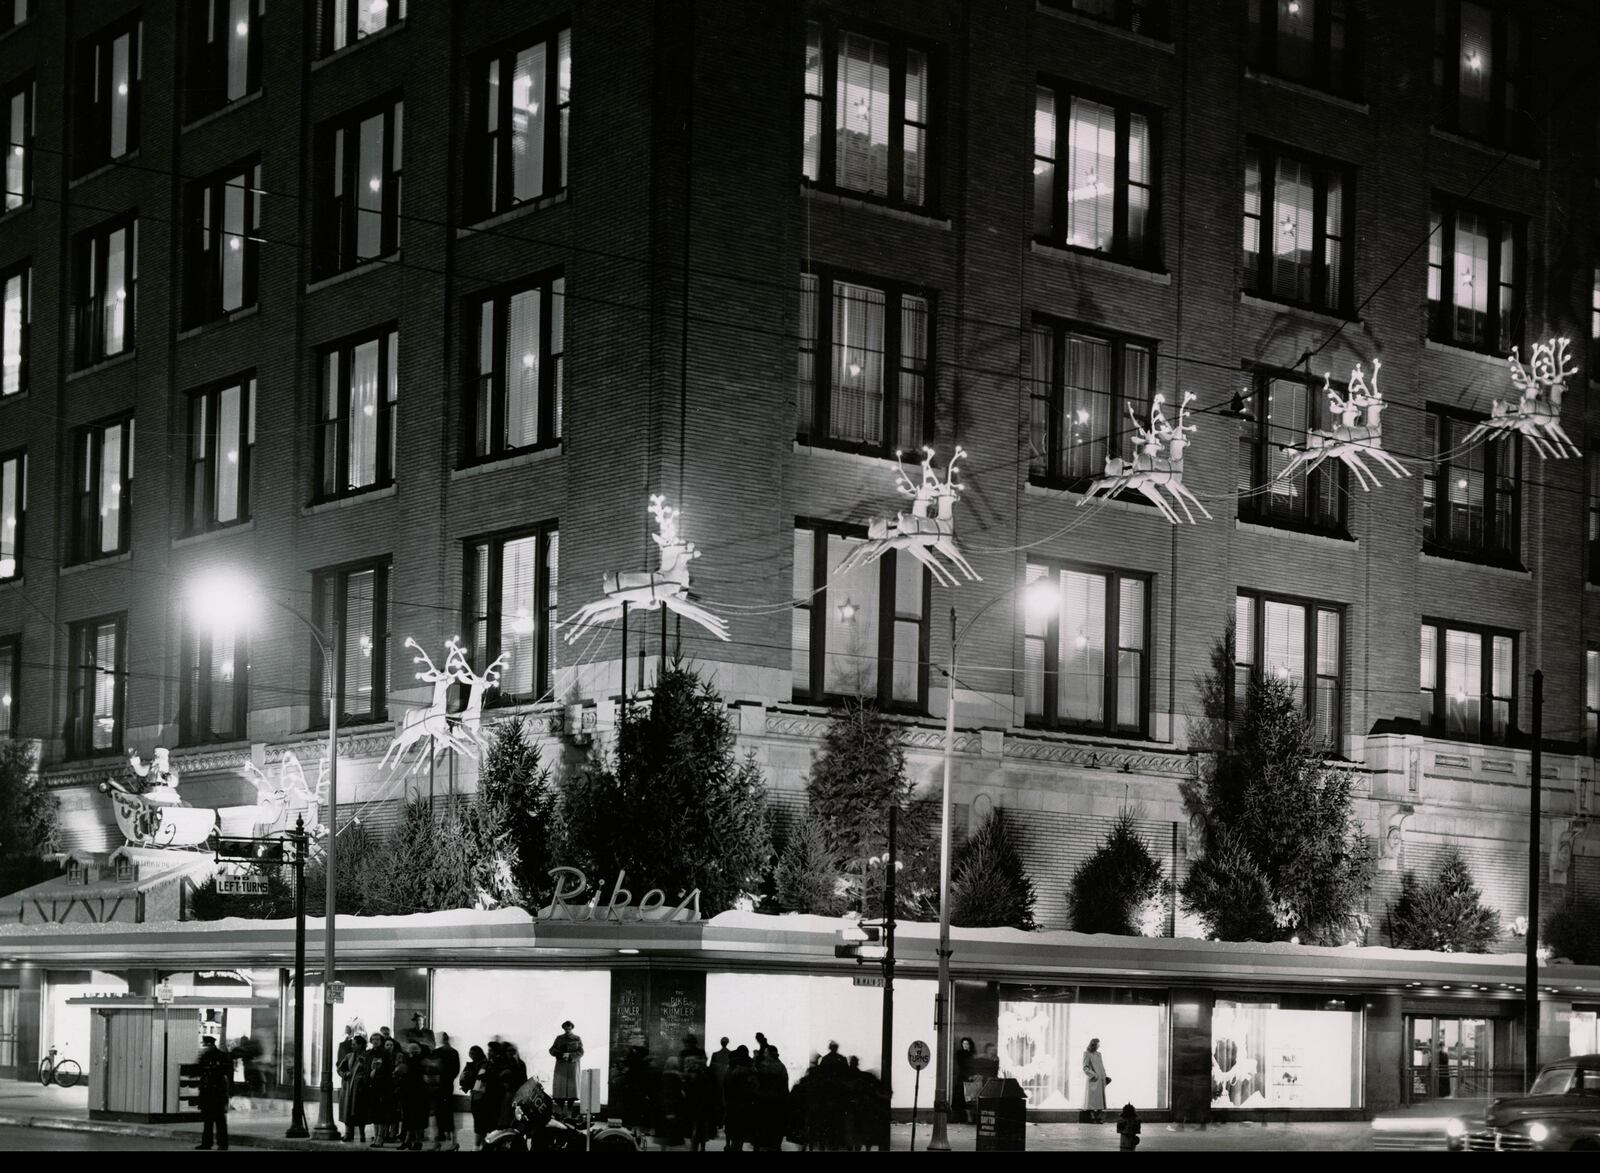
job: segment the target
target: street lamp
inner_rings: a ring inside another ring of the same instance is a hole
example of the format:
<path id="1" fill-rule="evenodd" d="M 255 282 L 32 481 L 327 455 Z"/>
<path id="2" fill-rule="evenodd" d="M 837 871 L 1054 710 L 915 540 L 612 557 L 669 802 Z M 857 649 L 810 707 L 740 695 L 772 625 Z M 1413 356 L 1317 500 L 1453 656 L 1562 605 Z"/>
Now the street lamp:
<path id="1" fill-rule="evenodd" d="M 274 596 L 271 601 L 304 623 L 311 632 L 323 656 L 329 715 L 327 828 L 324 843 L 325 857 L 324 1000 L 318 1121 L 311 1135 L 320 1140 L 338 1140 L 342 1137 L 335 1122 L 333 1098 L 333 1003 L 327 999 L 327 992 L 336 975 L 335 964 L 336 881 L 338 724 L 337 649 L 339 645 L 339 621 L 334 617 L 330 632 L 324 632 L 312 619 L 290 603 Z M 206 626 L 225 626 L 236 622 L 249 611 L 259 594 L 237 573 L 218 570 L 196 581 L 188 594 L 197 620 Z M 294 1079 L 303 1086 L 304 1054 L 296 1053 Z M 303 1022 L 304 1007 L 297 1004 L 296 1013 Z"/>
<path id="2" fill-rule="evenodd" d="M 948 1151 L 948 1109 L 950 989 L 949 958 L 950 954 L 951 779 L 955 725 L 957 657 L 960 642 L 982 616 L 995 605 L 1020 593 L 1025 594 L 1025 605 L 1030 613 L 1044 612 L 1056 605 L 1059 596 L 1049 581 L 1041 579 L 1000 593 L 989 599 L 958 631 L 956 607 L 950 609 L 951 641 L 948 673 L 949 689 L 947 701 L 944 744 L 940 855 L 940 921 L 938 945 L 938 981 L 936 993 L 936 1018 L 934 1120 L 928 1151 Z"/>

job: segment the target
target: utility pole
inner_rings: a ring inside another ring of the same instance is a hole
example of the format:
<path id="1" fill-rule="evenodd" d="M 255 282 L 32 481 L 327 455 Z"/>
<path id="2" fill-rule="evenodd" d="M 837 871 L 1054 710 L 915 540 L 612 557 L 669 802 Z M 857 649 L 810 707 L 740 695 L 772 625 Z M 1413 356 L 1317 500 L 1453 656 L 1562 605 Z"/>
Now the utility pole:
<path id="1" fill-rule="evenodd" d="M 1540 872 L 1543 672 L 1537 668 L 1533 674 L 1531 779 L 1530 788 L 1527 915 L 1524 1005 L 1525 1054 L 1525 1087 L 1530 1085 L 1538 1070 L 1538 1040 L 1539 1018 L 1538 991 L 1539 893 Z"/>
<path id="2" fill-rule="evenodd" d="M 896 853 L 897 803 L 891 803 L 889 814 L 888 854 L 884 910 L 884 929 L 885 955 L 883 963 L 884 989 L 882 1004 L 882 1016 L 881 1073 L 886 1095 L 892 1093 L 894 957 L 896 874 L 898 867 L 898 858 Z"/>
<path id="3" fill-rule="evenodd" d="M 304 869 L 308 843 L 303 817 L 299 816 L 293 833 L 295 888 L 295 914 L 296 918 L 294 991 L 295 997 L 293 1090 L 291 1121 L 286 1136 L 290 1138 L 307 1138 L 309 1134 L 304 1108 L 304 1086 L 303 1071 L 306 1010 L 303 999 L 306 962 L 306 895 Z"/>

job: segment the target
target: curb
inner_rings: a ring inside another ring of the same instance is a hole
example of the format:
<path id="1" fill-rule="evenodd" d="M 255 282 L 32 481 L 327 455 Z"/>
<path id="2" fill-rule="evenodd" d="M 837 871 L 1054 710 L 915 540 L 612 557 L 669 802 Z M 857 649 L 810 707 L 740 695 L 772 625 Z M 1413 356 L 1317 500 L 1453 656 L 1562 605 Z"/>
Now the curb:
<path id="1" fill-rule="evenodd" d="M 111 1121 L 97 1121 L 55 1116 L 22 1116 L 0 1115 L 0 1126 L 71 1132 L 95 1133 L 151 1139 L 185 1141 L 198 1138 L 198 1130 L 178 1128 L 166 1128 Z M 345 1143 L 238 1133 L 230 1137 L 230 1148 L 249 1148 L 308 1151 L 352 1151 Z"/>

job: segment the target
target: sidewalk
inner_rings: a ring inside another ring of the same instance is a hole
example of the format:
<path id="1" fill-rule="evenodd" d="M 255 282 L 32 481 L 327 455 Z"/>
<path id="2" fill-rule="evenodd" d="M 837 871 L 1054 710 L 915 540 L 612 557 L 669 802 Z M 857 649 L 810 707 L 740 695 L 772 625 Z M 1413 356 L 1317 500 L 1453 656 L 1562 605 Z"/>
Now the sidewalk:
<path id="1" fill-rule="evenodd" d="M 1371 1151 L 1371 1125 L 1358 1123 L 1232 1124 L 1179 1128 L 1146 1123 L 1140 1151 Z M 199 1144 L 200 1124 L 146 1124 L 88 1119 L 86 1087 L 64 1089 L 20 1082 L 0 1082 L 0 1125 L 145 1137 Z M 229 1116 L 230 1143 L 240 1148 L 365 1151 L 361 1146 L 285 1138 L 290 1112 L 286 1101 L 262 1100 L 250 1110 L 238 1098 Z M 1030 1151 L 1117 1151 L 1119 1139 L 1113 1125 L 1049 1124 L 1028 1125 L 1026 1144 Z M 975 1128 L 971 1125 L 951 1125 L 949 1138 L 954 1151 L 975 1149 Z M 911 1147 L 911 1124 L 893 1126 L 893 1148 L 903 1152 Z M 929 1123 L 920 1121 L 917 1128 L 917 1148 L 925 1148 L 930 1134 Z M 473 1148 L 469 1119 L 461 1115 L 467 1130 L 457 1134 L 464 1151 Z M 308 1124 L 315 1126 L 318 1106 L 314 1097 L 305 1104 Z M 713 1151 L 721 1149 L 720 1139 L 710 1146 Z"/>

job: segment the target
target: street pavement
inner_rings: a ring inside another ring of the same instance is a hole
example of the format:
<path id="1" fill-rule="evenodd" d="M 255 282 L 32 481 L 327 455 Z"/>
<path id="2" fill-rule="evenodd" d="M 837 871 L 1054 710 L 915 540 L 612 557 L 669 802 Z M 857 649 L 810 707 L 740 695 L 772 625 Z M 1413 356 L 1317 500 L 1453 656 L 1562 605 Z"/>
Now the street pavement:
<path id="1" fill-rule="evenodd" d="M 191 1148 L 201 1139 L 199 1123 L 143 1124 L 88 1120 L 87 1088 L 44 1088 L 33 1082 L 0 1082 L 0 1148 L 83 1150 L 151 1150 Z M 1295 1123 L 1229 1123 L 1204 1128 L 1145 1123 L 1139 1151 L 1371 1151 L 1371 1126 L 1364 1122 L 1299 1122 Z M 228 1116 L 232 1148 L 335 1149 L 350 1152 L 369 1152 L 364 1146 L 286 1139 L 289 1112 L 285 1101 L 263 1100 L 254 1105 L 241 1098 Z M 1117 1151 L 1119 1140 L 1114 1124 L 1042 1123 L 1027 1126 L 1026 1145 L 1032 1151 Z M 976 1147 L 973 1125 L 951 1125 L 952 1149 L 971 1151 Z M 892 1133 L 893 1148 L 902 1152 L 911 1148 L 911 1124 L 895 1124 Z M 916 1146 L 924 1149 L 931 1131 L 925 1118 L 917 1126 Z M 463 1113 L 460 1119 L 469 1129 L 457 1135 L 464 1149 L 473 1147 L 469 1118 Z M 305 1105 L 309 1122 L 315 1124 L 317 1107 L 314 1097 Z M 710 1146 L 713 1151 L 721 1149 L 720 1139 Z"/>

